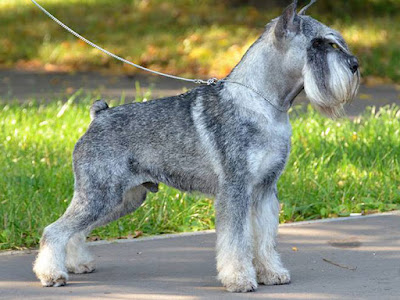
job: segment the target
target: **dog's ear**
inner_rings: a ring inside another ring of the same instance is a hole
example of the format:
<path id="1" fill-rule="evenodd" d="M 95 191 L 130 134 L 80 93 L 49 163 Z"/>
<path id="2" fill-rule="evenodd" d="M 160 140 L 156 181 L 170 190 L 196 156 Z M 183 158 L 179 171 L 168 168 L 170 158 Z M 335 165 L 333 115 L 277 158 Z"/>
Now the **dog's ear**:
<path id="1" fill-rule="evenodd" d="M 297 0 L 295 0 L 294 2 L 285 9 L 283 13 L 279 18 L 275 28 L 275 36 L 279 39 L 281 39 L 288 36 L 292 33 L 296 34 L 299 30 L 300 24 L 299 19 L 297 16 Z"/>

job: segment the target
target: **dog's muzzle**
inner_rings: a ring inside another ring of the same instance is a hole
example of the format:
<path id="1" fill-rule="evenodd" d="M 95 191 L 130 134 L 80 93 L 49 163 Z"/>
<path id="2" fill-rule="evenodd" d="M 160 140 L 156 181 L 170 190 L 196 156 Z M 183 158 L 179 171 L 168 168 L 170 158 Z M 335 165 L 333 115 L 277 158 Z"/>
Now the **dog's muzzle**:
<path id="1" fill-rule="evenodd" d="M 352 56 L 348 59 L 348 61 L 349 67 L 353 74 L 354 74 L 358 71 L 359 67 L 359 63 L 356 57 Z"/>

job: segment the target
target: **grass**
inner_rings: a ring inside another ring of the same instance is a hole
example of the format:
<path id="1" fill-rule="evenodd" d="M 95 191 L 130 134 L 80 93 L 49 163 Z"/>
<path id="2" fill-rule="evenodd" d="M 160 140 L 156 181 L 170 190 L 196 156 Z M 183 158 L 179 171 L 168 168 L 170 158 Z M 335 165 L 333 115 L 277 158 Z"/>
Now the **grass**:
<path id="1" fill-rule="evenodd" d="M 400 115 L 400 108 L 393 106 L 376 112 L 372 109 L 353 121 L 346 119 L 335 121 L 326 119 L 309 108 L 307 112 L 295 111 L 291 112 L 293 128 L 293 145 L 290 160 L 278 186 L 282 207 L 279 221 L 288 222 L 348 215 L 354 212 L 366 212 L 385 211 L 400 208 Z M 66 102 L 56 101 L 43 105 L 33 101 L 23 104 L 0 104 L 0 150 L 3 154 L 0 158 L 0 211 L 0 249 L 18 249 L 37 246 L 43 228 L 58 218 L 66 208 L 73 192 L 73 177 L 71 165 L 71 155 L 74 144 L 90 123 L 88 110 L 92 97 L 77 100 L 81 95 L 75 94 Z M 91 237 L 100 239 L 121 238 L 143 231 L 144 235 L 203 230 L 214 227 L 213 200 L 198 194 L 187 194 L 162 185 L 158 194 L 151 194 L 143 206 L 134 213 L 94 231 Z"/>
<path id="2" fill-rule="evenodd" d="M 281 13 L 281 9 L 267 5 L 262 9 L 247 5 L 231 5 L 232 1 L 190 0 L 164 1 L 160 0 L 62 0 L 40 0 L 41 4 L 57 17 L 92 41 L 121 56 L 147 67 L 161 71 L 188 76 L 213 77 L 222 77 L 228 73 L 255 39 L 259 36 L 267 22 Z M 67 32 L 47 17 L 27 0 L 1 0 L 0 6 L 0 66 L 65 71 L 101 70 L 106 72 L 133 73 L 138 71 L 127 65 L 122 64 L 85 44 Z M 364 77 L 377 77 L 400 83 L 400 2 L 396 0 L 362 0 L 348 1 L 320 1 L 309 11 L 313 16 L 341 31 L 360 60 Z"/>

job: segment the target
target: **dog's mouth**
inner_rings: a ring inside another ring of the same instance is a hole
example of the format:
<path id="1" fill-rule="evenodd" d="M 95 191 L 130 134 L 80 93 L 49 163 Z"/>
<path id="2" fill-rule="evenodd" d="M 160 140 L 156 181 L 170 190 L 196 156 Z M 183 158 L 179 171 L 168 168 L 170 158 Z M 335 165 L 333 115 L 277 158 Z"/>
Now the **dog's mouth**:
<path id="1" fill-rule="evenodd" d="M 328 57 L 329 69 L 323 74 L 319 75 L 314 73 L 311 67 L 306 65 L 303 72 L 304 76 L 304 89 L 312 105 L 323 114 L 331 118 L 337 118 L 342 117 L 345 113 L 344 106 L 352 102 L 357 94 L 360 84 L 360 72 L 358 69 L 353 71 L 345 64 L 336 60 L 330 60 Z"/>
<path id="2" fill-rule="evenodd" d="M 336 106 L 329 107 L 327 106 L 322 106 L 314 104 L 313 103 L 313 107 L 321 113 L 330 118 L 333 119 L 341 118 L 341 117 L 345 116 L 345 111 L 344 106 L 343 104 Z"/>

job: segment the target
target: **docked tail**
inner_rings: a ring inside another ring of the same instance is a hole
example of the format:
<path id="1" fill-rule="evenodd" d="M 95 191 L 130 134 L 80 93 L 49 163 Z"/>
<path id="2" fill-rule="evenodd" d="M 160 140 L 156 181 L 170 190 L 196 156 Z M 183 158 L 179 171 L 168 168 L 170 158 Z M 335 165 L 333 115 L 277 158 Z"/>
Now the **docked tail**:
<path id="1" fill-rule="evenodd" d="M 105 101 L 103 100 L 96 100 L 92 105 L 90 109 L 90 115 L 92 120 L 95 118 L 98 113 L 109 108 L 109 107 Z"/>

